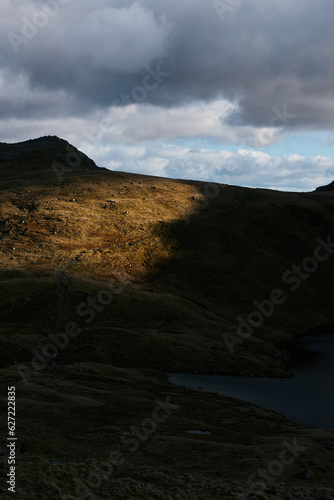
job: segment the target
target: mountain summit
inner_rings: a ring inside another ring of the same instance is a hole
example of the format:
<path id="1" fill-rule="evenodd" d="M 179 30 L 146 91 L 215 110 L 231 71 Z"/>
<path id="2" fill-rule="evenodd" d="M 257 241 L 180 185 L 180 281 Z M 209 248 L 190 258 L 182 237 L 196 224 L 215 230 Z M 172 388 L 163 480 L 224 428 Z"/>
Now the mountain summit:
<path id="1" fill-rule="evenodd" d="M 19 176 L 26 178 L 40 178 L 50 175 L 50 170 L 59 176 L 59 172 L 64 170 L 73 171 L 75 170 L 80 171 L 95 170 L 98 168 L 93 160 L 73 146 L 67 141 L 56 136 L 45 136 L 39 138 L 17 143 L 0 143 L 0 176 L 2 181 L 10 180 Z"/>

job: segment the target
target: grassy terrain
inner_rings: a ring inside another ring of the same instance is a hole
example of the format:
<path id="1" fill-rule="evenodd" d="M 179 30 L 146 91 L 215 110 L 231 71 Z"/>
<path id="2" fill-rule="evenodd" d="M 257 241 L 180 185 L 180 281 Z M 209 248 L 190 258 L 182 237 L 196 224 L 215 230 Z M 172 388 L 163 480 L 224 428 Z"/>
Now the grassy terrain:
<path id="1" fill-rule="evenodd" d="M 282 342 L 317 326 L 333 321 L 334 276 L 333 257 L 318 263 L 318 267 L 293 292 L 291 283 L 281 277 L 313 256 L 319 237 L 326 241 L 334 225 L 333 192 L 287 193 L 225 185 L 208 186 L 203 182 L 183 181 L 110 171 L 96 167 L 91 160 L 64 141 L 52 137 L 19 145 L 0 145 L 1 193 L 0 234 L 1 327 L 0 332 L 1 405 L 6 412 L 5 392 L 9 384 L 17 386 L 18 433 L 27 443 L 29 455 L 20 458 L 21 497 L 76 498 L 74 477 L 86 478 L 92 468 L 92 460 L 106 461 L 111 448 L 121 449 L 126 461 L 92 493 L 92 498 L 224 498 L 259 498 L 333 498 L 327 488 L 332 486 L 333 444 L 331 431 L 303 428 L 253 404 L 173 387 L 165 381 L 162 371 L 178 371 L 288 376 Z M 296 438 L 306 448 L 260 497 L 246 480 L 260 467 L 266 468 L 281 450 L 283 440 Z M 178 408 L 133 452 L 119 440 L 127 431 L 152 415 L 157 397 L 163 400 L 168 396 Z M 250 337 L 242 340 L 237 331 L 239 316 L 246 320 L 256 308 L 253 302 L 267 300 L 278 288 L 286 298 Z M 299 497 L 296 488 L 306 480 L 297 475 L 308 469 L 313 475 Z M 45 348 L 62 340 L 66 345 L 49 351 L 57 355 L 45 362 Z M 184 433 L 188 429 L 199 429 L 213 434 L 200 436 Z M 187 484 L 193 484 L 192 492 L 182 493 Z"/>

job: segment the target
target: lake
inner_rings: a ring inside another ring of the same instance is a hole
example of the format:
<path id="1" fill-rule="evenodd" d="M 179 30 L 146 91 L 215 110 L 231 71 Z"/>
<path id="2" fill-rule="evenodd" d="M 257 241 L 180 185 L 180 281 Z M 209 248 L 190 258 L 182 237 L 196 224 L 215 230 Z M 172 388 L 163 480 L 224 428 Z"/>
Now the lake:
<path id="1" fill-rule="evenodd" d="M 170 382 L 190 388 L 214 392 L 252 402 L 283 415 L 289 420 L 309 426 L 334 429 L 334 334 L 304 336 L 294 356 L 295 362 L 288 367 L 296 377 L 288 379 L 278 379 L 274 378 L 192 374 L 178 373 L 168 373 Z"/>

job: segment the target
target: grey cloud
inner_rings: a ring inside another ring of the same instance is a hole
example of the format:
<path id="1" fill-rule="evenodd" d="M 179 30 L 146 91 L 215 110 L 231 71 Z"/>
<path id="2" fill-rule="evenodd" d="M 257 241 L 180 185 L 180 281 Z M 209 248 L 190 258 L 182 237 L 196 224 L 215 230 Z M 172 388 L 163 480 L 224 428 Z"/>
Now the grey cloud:
<path id="1" fill-rule="evenodd" d="M 332 24 L 334 16 L 334 3 L 330 0 L 272 0 L 252 0 L 236 2 L 222 0 L 222 4 L 234 6 L 221 21 L 210 0 L 144 0 L 137 2 L 130 0 L 80 0 L 9 1 L 3 0 L 1 52 L 1 66 L 16 75 L 24 74 L 29 77 L 30 87 L 51 91 L 62 91 L 68 94 L 68 114 L 78 115 L 92 112 L 95 108 L 111 106 L 119 98 L 121 103 L 135 102 L 132 97 L 127 101 L 120 98 L 141 85 L 149 66 L 155 68 L 158 63 L 163 71 L 171 75 L 152 91 L 148 91 L 144 101 L 162 107 L 181 106 L 197 100 L 209 102 L 222 97 L 239 104 L 229 120 L 230 125 L 252 125 L 258 127 L 280 127 L 287 124 L 278 119 L 272 109 L 281 110 L 285 107 L 290 118 L 288 126 L 302 129 L 333 129 L 334 93 L 334 70 L 332 50 L 334 39 Z M 20 34 L 24 25 L 22 18 L 37 21 L 36 13 L 58 2 L 59 8 L 54 16 L 49 15 L 46 26 L 39 28 L 37 34 L 19 46 L 16 55 L 7 36 L 8 32 Z M 3 104 L 2 112 L 9 113 L 11 108 Z M 31 111 L 29 107 L 22 106 L 22 113 Z"/>

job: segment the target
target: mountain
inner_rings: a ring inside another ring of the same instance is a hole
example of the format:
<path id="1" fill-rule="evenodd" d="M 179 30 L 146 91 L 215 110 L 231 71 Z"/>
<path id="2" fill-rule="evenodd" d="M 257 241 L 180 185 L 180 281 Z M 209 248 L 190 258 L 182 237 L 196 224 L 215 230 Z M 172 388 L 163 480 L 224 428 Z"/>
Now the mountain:
<path id="1" fill-rule="evenodd" d="M 333 191 L 334 189 L 334 181 L 331 182 L 331 183 L 325 186 L 324 186 L 319 187 L 315 190 L 319 192 L 320 191 Z"/>
<path id="2" fill-rule="evenodd" d="M 291 193 L 115 172 L 97 167 L 92 160 L 62 139 L 50 136 L 17 144 L 0 144 L 1 207 L 0 218 L 1 347 L 0 368 L 2 387 L 17 386 L 18 429 L 30 453 L 21 459 L 21 498 L 44 498 L 37 483 L 52 477 L 52 488 L 74 495 L 80 470 L 86 484 L 93 465 L 100 470 L 112 449 L 120 449 L 126 462 L 100 483 L 105 498 L 112 490 L 115 498 L 150 497 L 152 491 L 160 498 L 167 498 L 169 481 L 180 498 L 222 498 L 222 491 L 231 492 L 226 498 L 235 498 L 236 488 L 257 491 L 246 480 L 259 464 L 268 464 L 287 436 L 312 449 L 314 464 L 330 464 L 332 444 L 330 431 L 305 428 L 287 421 L 275 413 L 246 402 L 170 386 L 164 371 L 290 376 L 285 364 L 287 341 L 315 327 L 333 322 L 334 276 L 332 249 L 334 218 L 334 201 L 331 192 Z M 299 498 L 297 475 L 309 457 L 303 452 L 293 465 L 284 469 L 280 481 L 288 483 L 276 492 Z M 319 489 L 331 480 L 315 467 L 315 485 L 308 498 L 316 498 Z M 152 419 L 158 404 L 170 400 L 174 406 L 159 423 Z M 151 429 L 141 438 L 131 436 L 133 425 Z M 203 437 L 184 433 L 185 429 L 209 430 L 212 435 Z M 193 490 L 182 491 L 191 483 Z"/>
<path id="3" fill-rule="evenodd" d="M 79 174 L 83 171 L 95 171 L 97 167 L 94 162 L 76 148 L 72 146 L 66 141 L 55 136 L 47 136 L 14 144 L 0 143 L 1 182 L 5 182 L 14 179 L 18 182 L 22 178 L 41 180 L 41 178 L 51 175 L 58 175 L 58 177 L 67 171 L 72 171 Z"/>

